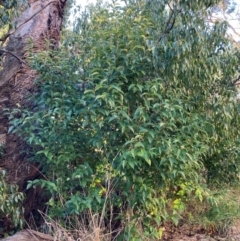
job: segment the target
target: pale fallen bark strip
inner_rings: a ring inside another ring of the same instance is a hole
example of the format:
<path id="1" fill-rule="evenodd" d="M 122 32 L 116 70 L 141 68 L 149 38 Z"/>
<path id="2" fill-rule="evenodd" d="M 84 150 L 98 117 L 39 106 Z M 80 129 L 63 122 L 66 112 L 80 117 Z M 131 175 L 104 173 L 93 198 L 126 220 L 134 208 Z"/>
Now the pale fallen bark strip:
<path id="1" fill-rule="evenodd" d="M 54 238 L 51 236 L 47 234 L 41 233 L 37 231 L 26 229 L 27 230 L 23 230 L 19 232 L 18 232 L 12 236 L 6 237 L 8 238 L 1 239 L 1 241 L 54 241 Z"/>

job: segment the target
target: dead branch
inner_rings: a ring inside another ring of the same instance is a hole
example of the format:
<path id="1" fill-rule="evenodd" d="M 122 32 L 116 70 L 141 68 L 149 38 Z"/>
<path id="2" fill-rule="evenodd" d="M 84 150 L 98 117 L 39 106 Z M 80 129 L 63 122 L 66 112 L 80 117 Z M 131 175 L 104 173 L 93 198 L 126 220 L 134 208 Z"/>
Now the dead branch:
<path id="1" fill-rule="evenodd" d="M 29 65 L 27 63 L 15 54 L 10 51 L 4 49 L 0 49 L 0 52 L 6 53 L 11 55 L 17 59 L 18 59 L 21 64 Z"/>

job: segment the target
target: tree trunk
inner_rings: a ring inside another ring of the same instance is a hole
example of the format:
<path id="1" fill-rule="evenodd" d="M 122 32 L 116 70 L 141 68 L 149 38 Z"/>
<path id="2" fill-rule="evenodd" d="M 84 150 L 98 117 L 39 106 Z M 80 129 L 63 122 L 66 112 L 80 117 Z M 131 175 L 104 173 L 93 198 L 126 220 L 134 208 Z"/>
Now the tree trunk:
<path id="1" fill-rule="evenodd" d="M 62 23 L 64 10 L 67 0 L 42 0 L 32 1 L 30 0 L 28 9 L 24 11 L 20 17 L 16 21 L 17 23 L 15 29 L 12 30 L 5 41 L 5 48 L 0 48 L 0 52 L 4 55 L 2 66 L 0 73 L 0 145 L 4 150 L 4 154 L 0 156 L 0 169 L 5 169 L 7 173 L 7 182 L 19 185 L 20 190 L 24 190 L 27 181 L 36 178 L 39 174 L 38 167 L 27 161 L 29 157 L 28 152 L 29 147 L 24 142 L 17 134 L 8 134 L 9 125 L 8 118 L 4 113 L 4 107 L 9 109 L 18 108 L 28 105 L 28 96 L 34 92 L 34 86 L 33 82 L 36 77 L 37 73 L 25 62 L 28 55 L 28 50 L 30 43 L 34 45 L 32 51 L 37 52 L 46 49 L 46 40 L 48 40 L 53 48 L 57 48 L 60 36 L 60 32 Z M 26 213 L 30 212 L 34 203 L 33 193 L 30 192 L 31 197 L 27 197 L 27 205 L 25 205 Z"/>

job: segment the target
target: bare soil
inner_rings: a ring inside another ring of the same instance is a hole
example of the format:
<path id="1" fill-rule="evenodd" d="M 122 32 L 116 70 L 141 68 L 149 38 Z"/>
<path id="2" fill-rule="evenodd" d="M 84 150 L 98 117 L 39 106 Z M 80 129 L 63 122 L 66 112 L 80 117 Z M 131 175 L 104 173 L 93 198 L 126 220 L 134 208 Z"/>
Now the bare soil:
<path id="1" fill-rule="evenodd" d="M 185 224 L 181 226 L 175 227 L 167 226 L 163 234 L 162 241 L 240 241 L 240 223 L 237 223 L 228 228 L 228 230 L 223 234 L 218 234 L 215 230 L 214 232 L 210 230 L 208 231 L 198 227 L 189 227 L 191 226 Z"/>

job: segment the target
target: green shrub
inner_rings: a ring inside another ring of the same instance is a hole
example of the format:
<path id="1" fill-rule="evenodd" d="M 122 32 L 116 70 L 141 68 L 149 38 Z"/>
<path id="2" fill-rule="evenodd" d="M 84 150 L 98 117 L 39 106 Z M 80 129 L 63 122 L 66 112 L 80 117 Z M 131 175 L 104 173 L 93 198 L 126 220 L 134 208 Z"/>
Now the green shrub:
<path id="1" fill-rule="evenodd" d="M 177 223 L 180 215 L 184 210 L 186 201 L 193 196 L 201 200 L 204 196 L 203 182 L 226 177 L 222 181 L 238 179 L 239 154 L 238 150 L 239 128 L 239 119 L 238 104 L 235 100 L 235 89 L 230 85 L 237 72 L 237 52 L 229 43 L 225 36 L 226 24 L 221 22 L 209 27 L 205 20 L 206 12 L 203 1 L 198 1 L 189 7 L 183 1 L 168 8 L 164 1 L 141 1 L 127 3 L 123 8 L 116 3 L 89 7 L 82 15 L 76 25 L 74 31 L 64 38 L 61 48 L 57 51 L 31 56 L 32 65 L 39 73 L 40 77 L 36 82 L 37 94 L 32 97 L 35 107 L 22 112 L 22 118 L 17 119 L 12 116 L 13 132 L 19 131 L 29 144 L 35 148 L 36 157 L 48 179 L 31 181 L 28 187 L 40 185 L 53 195 L 49 202 L 51 216 L 66 218 L 72 215 L 79 215 L 89 208 L 95 213 L 99 213 L 105 204 L 108 211 L 113 207 L 118 211 L 115 220 L 127 224 L 122 236 L 122 240 L 134 240 L 139 238 L 134 230 L 141 223 L 144 238 L 159 238 L 161 234 L 160 223 L 164 220 L 171 220 Z M 171 20 L 170 30 L 165 28 Z M 107 210 L 104 218 L 108 220 Z"/>

